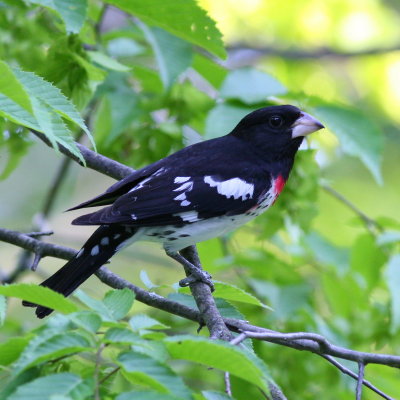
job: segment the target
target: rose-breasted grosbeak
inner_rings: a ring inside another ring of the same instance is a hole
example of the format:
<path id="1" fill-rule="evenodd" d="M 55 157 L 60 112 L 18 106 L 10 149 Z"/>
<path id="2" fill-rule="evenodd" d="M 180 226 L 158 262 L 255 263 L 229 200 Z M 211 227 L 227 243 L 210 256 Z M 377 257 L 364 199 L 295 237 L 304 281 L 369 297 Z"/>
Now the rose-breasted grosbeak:
<path id="1" fill-rule="evenodd" d="M 322 128 L 322 124 L 310 115 L 293 106 L 284 105 L 267 107 L 254 111 L 242 119 L 232 132 L 225 136 L 192 145 L 135 172 L 113 185 L 102 194 L 71 209 L 107 205 L 100 210 L 77 218 L 72 223 L 76 225 L 100 225 L 76 255 L 59 270 L 41 284 L 67 296 L 71 293 L 122 248 L 137 240 L 161 241 L 168 255 L 189 267 L 196 278 L 206 279 L 197 268 L 184 259 L 178 252 L 188 246 L 223 234 L 253 219 L 272 205 L 282 190 L 292 168 L 295 155 L 305 136 Z M 51 309 L 24 301 L 24 305 L 37 307 L 36 314 L 40 319 L 51 313 Z"/>

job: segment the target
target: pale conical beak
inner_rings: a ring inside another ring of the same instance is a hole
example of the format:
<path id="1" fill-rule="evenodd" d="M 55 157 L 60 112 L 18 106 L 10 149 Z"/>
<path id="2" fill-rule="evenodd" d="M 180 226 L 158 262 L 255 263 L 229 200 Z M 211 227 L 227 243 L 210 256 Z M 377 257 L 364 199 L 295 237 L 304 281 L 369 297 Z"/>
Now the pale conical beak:
<path id="1" fill-rule="evenodd" d="M 292 138 L 300 137 L 308 135 L 314 132 L 324 128 L 324 125 L 316 119 L 310 115 L 302 111 L 299 117 L 294 123 L 291 127 L 292 127 Z"/>

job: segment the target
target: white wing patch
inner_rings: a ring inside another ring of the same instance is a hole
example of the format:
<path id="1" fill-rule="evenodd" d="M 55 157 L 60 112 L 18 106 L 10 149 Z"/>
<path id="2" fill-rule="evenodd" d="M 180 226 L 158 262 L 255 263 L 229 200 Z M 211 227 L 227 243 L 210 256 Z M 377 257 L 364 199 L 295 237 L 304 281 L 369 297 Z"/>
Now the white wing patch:
<path id="1" fill-rule="evenodd" d="M 192 190 L 193 188 L 193 181 L 189 181 L 190 177 L 177 177 L 173 180 L 175 184 L 183 184 L 178 187 L 178 188 L 172 190 L 176 192 L 177 192 L 181 191 L 182 193 L 175 197 L 174 200 L 179 201 L 180 201 L 180 205 L 184 207 L 189 205 L 192 203 L 191 202 L 187 200 L 186 193 Z"/>
<path id="2" fill-rule="evenodd" d="M 174 179 L 174 183 L 182 183 L 186 182 L 191 178 L 189 177 L 177 177 Z"/>
<path id="3" fill-rule="evenodd" d="M 198 212 L 196 211 L 186 211 L 188 212 L 177 213 L 179 214 L 174 214 L 174 216 L 178 216 L 179 217 L 184 221 L 192 223 L 200 220 L 198 217 Z"/>
<path id="4" fill-rule="evenodd" d="M 205 176 L 203 181 L 207 184 L 212 187 L 216 187 L 218 193 L 227 197 L 228 199 L 232 197 L 235 199 L 241 198 L 243 202 L 244 201 L 252 198 L 254 191 L 254 185 L 247 182 L 239 178 L 234 178 L 224 181 L 219 182 L 215 180 L 210 176 Z"/>
<path id="5" fill-rule="evenodd" d="M 129 191 L 128 193 L 138 190 L 144 187 L 147 182 L 148 182 L 155 177 L 160 175 L 164 173 L 167 170 L 164 168 L 165 167 L 161 168 L 156 171 L 151 175 L 137 184 L 137 185 L 130 190 Z"/>

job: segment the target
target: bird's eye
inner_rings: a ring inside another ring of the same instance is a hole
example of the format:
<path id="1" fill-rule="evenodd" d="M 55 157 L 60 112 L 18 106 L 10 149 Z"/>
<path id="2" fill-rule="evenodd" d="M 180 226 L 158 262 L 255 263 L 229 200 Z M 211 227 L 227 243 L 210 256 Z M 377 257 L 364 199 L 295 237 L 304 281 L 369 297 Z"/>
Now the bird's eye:
<path id="1" fill-rule="evenodd" d="M 275 116 L 270 117 L 269 121 L 269 125 L 273 128 L 278 128 L 282 126 L 283 124 L 283 119 L 282 117 L 278 115 L 273 115 Z"/>

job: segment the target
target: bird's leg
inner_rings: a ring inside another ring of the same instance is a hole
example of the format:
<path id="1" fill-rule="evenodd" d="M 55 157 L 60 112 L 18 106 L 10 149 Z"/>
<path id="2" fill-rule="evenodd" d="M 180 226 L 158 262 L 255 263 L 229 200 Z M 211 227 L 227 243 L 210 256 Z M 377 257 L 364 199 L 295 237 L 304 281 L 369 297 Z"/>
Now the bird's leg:
<path id="1" fill-rule="evenodd" d="M 202 282 L 206 284 L 210 287 L 211 291 L 214 291 L 214 286 L 212 281 L 211 276 L 208 272 L 203 270 L 202 268 L 197 266 L 193 264 L 189 261 L 177 251 L 172 251 L 165 248 L 165 251 L 167 255 L 179 263 L 184 267 L 186 272 L 189 273 L 187 277 L 179 281 L 179 286 L 184 287 L 188 286 L 192 283 L 197 282 Z"/>

